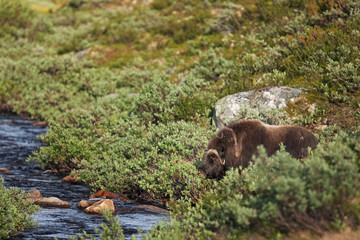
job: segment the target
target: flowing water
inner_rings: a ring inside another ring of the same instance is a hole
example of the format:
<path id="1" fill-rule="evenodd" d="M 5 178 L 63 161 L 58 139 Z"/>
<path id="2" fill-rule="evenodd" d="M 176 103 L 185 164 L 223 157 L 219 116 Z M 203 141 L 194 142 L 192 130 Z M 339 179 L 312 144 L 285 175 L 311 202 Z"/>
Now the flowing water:
<path id="1" fill-rule="evenodd" d="M 72 204 L 71 208 L 43 208 L 34 214 L 34 220 L 38 223 L 38 227 L 33 227 L 18 235 L 13 239 L 67 239 L 71 236 L 86 231 L 94 235 L 94 228 L 99 227 L 104 220 L 101 216 L 86 214 L 75 206 L 80 200 L 87 199 L 91 195 L 90 190 L 86 185 L 61 184 L 62 176 L 46 171 L 32 162 L 25 162 L 30 154 L 41 146 L 41 142 L 39 136 L 46 133 L 47 128 L 33 126 L 34 122 L 15 115 L 0 113 L 0 168 L 6 168 L 14 174 L 5 175 L 0 173 L 0 176 L 4 178 L 6 187 L 16 186 L 24 190 L 37 189 L 42 193 L 43 197 L 57 197 Z M 145 232 L 151 229 L 152 225 L 159 221 L 164 221 L 169 220 L 167 216 L 160 214 L 156 214 L 136 212 L 131 211 L 127 213 L 117 213 L 117 216 L 121 223 L 126 238 L 130 239 L 133 233 L 139 238 L 138 228 Z M 115 203 L 117 209 L 122 208 L 133 208 L 137 203 L 124 203 L 120 201 Z"/>

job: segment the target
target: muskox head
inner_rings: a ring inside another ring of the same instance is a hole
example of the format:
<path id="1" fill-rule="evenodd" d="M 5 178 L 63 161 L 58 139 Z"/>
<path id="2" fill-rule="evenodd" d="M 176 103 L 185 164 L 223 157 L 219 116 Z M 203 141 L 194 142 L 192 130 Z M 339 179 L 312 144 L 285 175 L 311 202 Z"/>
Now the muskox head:
<path id="1" fill-rule="evenodd" d="M 208 144 L 208 149 L 205 153 L 203 159 L 198 168 L 199 171 L 203 173 L 208 178 L 215 178 L 220 179 L 225 175 L 225 171 L 232 167 L 236 166 L 239 159 L 241 149 L 238 143 L 237 137 L 232 128 L 225 127 L 219 131 L 216 136 L 211 139 Z"/>
<path id="2" fill-rule="evenodd" d="M 225 174 L 226 169 L 225 168 L 225 159 L 222 159 L 219 155 L 217 151 L 218 150 L 210 149 L 204 155 L 203 159 L 198 168 L 199 171 L 204 174 L 206 178 L 214 179 L 221 179 Z"/>

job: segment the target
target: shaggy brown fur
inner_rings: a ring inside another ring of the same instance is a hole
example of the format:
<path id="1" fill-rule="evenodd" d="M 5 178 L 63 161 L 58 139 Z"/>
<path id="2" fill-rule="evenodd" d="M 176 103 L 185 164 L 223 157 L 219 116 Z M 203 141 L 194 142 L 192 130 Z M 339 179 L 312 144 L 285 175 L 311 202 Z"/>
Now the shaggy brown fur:
<path id="1" fill-rule="evenodd" d="M 211 139 L 208 144 L 208 150 L 205 154 L 203 160 L 199 166 L 199 170 L 204 173 L 207 178 L 215 178 L 220 179 L 225 175 L 225 171 L 233 167 L 235 168 L 241 166 L 243 169 L 248 167 L 253 155 L 257 155 L 257 149 L 259 145 L 264 145 L 268 156 L 270 156 L 280 149 L 280 143 L 283 143 L 286 151 L 290 153 L 293 157 L 299 159 L 307 157 L 308 153 L 308 147 L 314 150 L 319 142 L 314 135 L 303 127 L 287 125 L 288 126 L 274 126 L 266 125 L 258 120 L 245 120 L 233 123 L 228 126 L 221 129 L 216 136 Z"/>

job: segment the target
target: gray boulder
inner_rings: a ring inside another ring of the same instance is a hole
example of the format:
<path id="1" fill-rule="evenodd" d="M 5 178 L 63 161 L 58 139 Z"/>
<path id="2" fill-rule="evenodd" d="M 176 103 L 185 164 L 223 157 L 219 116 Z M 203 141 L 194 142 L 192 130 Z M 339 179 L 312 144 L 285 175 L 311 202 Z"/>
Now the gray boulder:
<path id="1" fill-rule="evenodd" d="M 77 61 L 79 61 L 87 59 L 88 55 L 90 54 L 91 48 L 87 48 L 87 49 L 80 51 L 75 54 L 74 55 L 74 59 Z"/>
<path id="2" fill-rule="evenodd" d="M 260 118 L 254 115 L 249 115 L 252 117 L 247 117 L 244 115 L 244 111 L 250 112 L 254 113 L 255 111 L 259 116 L 264 115 L 268 115 L 271 110 L 278 110 L 284 108 L 286 105 L 287 101 L 294 101 L 301 92 L 302 94 L 302 90 L 296 88 L 284 87 L 266 87 L 258 89 L 245 92 L 241 92 L 231 95 L 225 97 L 219 100 L 215 105 L 215 112 L 213 118 L 214 125 L 218 128 L 221 128 L 234 121 L 246 118 Z M 274 123 L 270 122 L 269 124 L 279 124 L 275 122 Z M 248 112 L 246 116 L 249 116 Z"/>

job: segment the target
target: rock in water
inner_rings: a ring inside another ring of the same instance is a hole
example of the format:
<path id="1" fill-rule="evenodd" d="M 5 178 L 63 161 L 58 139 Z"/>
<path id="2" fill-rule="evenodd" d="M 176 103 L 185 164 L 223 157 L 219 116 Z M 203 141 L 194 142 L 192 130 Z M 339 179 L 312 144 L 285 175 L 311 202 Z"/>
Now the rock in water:
<path id="1" fill-rule="evenodd" d="M 113 201 L 109 199 L 105 199 L 100 201 L 99 201 L 92 205 L 86 208 L 85 208 L 84 212 L 87 213 L 93 213 L 97 214 L 101 213 L 102 210 L 110 210 L 113 214 L 115 211 L 115 207 Z"/>
<path id="2" fill-rule="evenodd" d="M 122 195 L 109 192 L 103 190 L 99 190 L 99 191 L 93 194 L 89 197 L 90 199 L 95 198 L 116 198 L 121 200 L 125 202 L 131 202 L 131 200 Z"/>
<path id="3" fill-rule="evenodd" d="M 40 191 L 36 189 L 32 189 L 28 191 L 29 195 L 29 198 L 42 198 L 42 195 Z"/>
<path id="4" fill-rule="evenodd" d="M 69 175 L 65 177 L 64 177 L 61 182 L 64 183 L 68 183 L 75 184 L 79 182 L 79 181 L 76 176 L 73 176 Z"/>
<path id="5" fill-rule="evenodd" d="M 257 89 L 245 92 L 241 92 L 231 95 L 225 97 L 219 100 L 215 105 L 215 112 L 213 118 L 213 120 L 217 128 L 221 128 L 225 126 L 231 122 L 242 119 L 239 115 L 241 113 L 241 109 L 245 108 L 250 109 L 256 109 L 260 112 L 265 109 L 273 108 L 274 109 L 281 109 L 285 107 L 287 101 L 294 101 L 299 94 L 303 92 L 301 89 L 286 87 L 266 87 Z"/>
<path id="6" fill-rule="evenodd" d="M 86 208 L 90 206 L 91 206 L 96 203 L 95 201 L 85 200 L 81 200 L 77 205 L 78 208 Z"/>
<path id="7" fill-rule="evenodd" d="M 36 205 L 38 205 L 42 207 L 52 207 L 67 208 L 71 207 L 71 203 L 64 201 L 56 197 L 42 197 L 38 198 L 30 198 L 26 199 L 29 200 L 33 201 Z"/>
<path id="8" fill-rule="evenodd" d="M 13 172 L 9 170 L 4 168 L 0 168 L 0 173 L 3 174 L 9 175 L 14 174 Z"/>
<path id="9" fill-rule="evenodd" d="M 155 206 L 149 205 L 139 205 L 130 209 L 130 211 L 140 212 L 151 213 L 163 214 L 168 215 L 169 213 L 170 212 L 166 210 Z"/>

